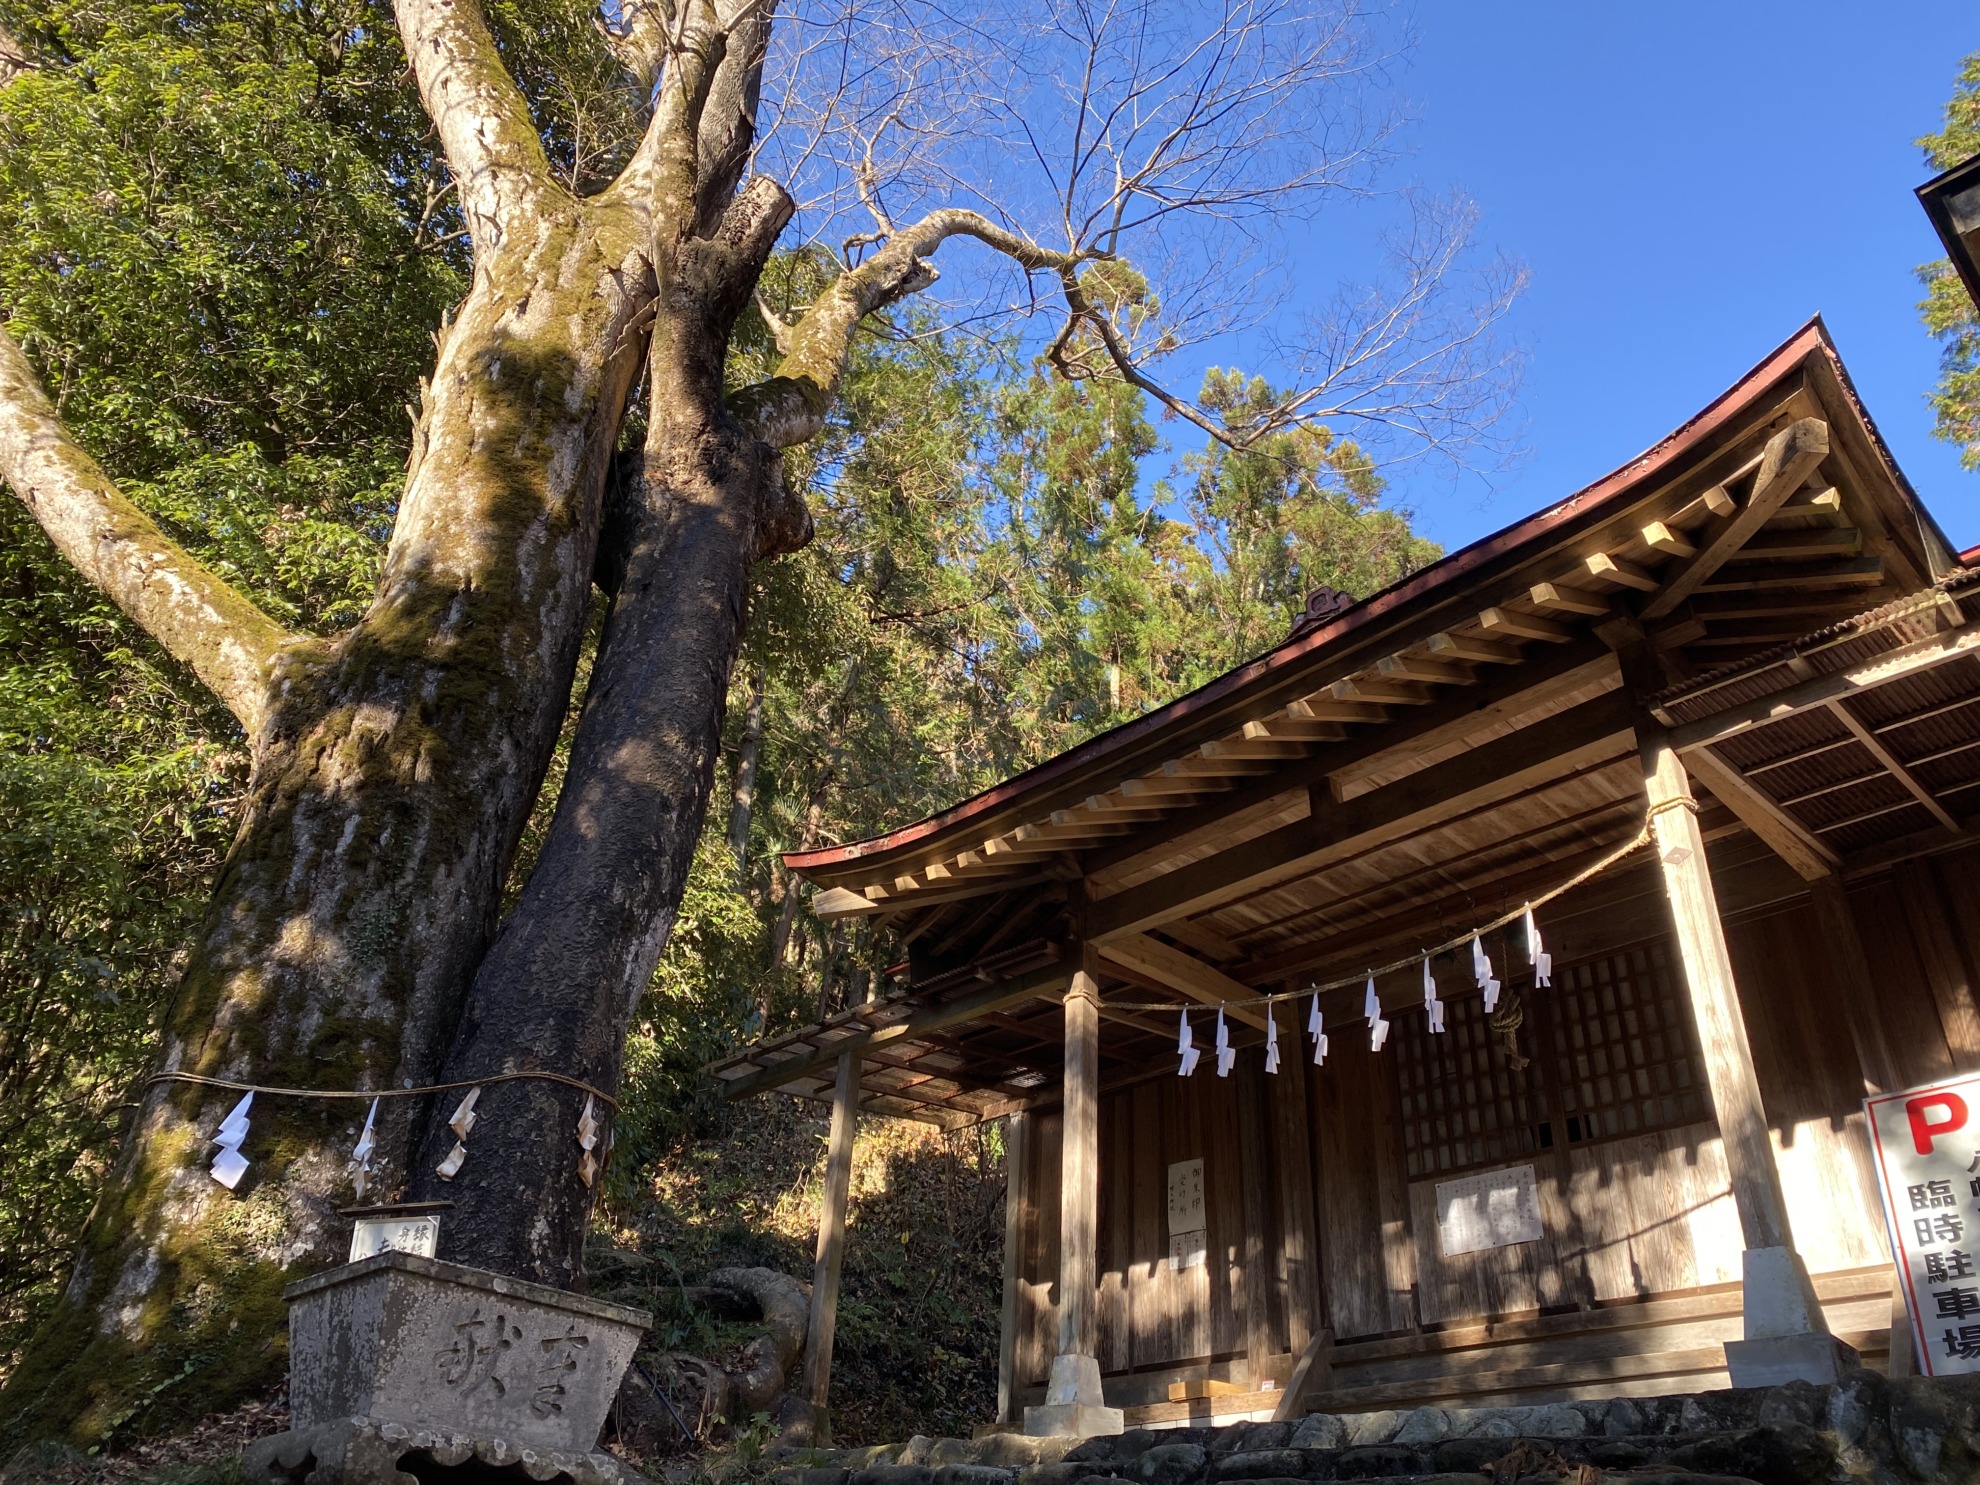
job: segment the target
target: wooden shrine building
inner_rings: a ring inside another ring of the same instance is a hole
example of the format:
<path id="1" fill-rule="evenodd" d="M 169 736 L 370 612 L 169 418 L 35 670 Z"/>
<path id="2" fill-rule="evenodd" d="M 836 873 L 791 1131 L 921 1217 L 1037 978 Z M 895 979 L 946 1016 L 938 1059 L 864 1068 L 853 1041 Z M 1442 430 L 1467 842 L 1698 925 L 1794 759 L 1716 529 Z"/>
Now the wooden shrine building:
<path id="1" fill-rule="evenodd" d="M 906 948 L 887 994 L 716 1065 L 731 1097 L 776 1090 L 838 1103 L 820 1275 L 834 1281 L 853 1109 L 957 1125 L 1008 1116 L 1010 1170 L 1002 1363 L 1004 1421 L 1050 1432 L 1432 1404 L 1471 1406 L 1832 1376 L 1851 1347 L 1874 1367 L 1912 1365 L 1860 1113 L 1864 1094 L 1980 1066 L 1980 569 L 1963 566 L 1884 449 L 1819 322 L 1804 329 L 1688 424 L 1603 481 L 1362 601 L 1314 605 L 1291 637 L 1258 660 L 956 807 L 873 840 L 785 857 L 826 917 L 878 917 Z M 1511 913 L 1481 941 L 1503 990 L 1488 1014 L 1467 942 L 1430 959 L 1444 1029 L 1432 1031 L 1420 955 Z M 1400 962 L 1377 981 L 1387 1043 L 1372 1052 L 1361 975 Z M 1537 987 L 1519 910 L 1534 910 L 1553 973 Z M 1313 1066 L 1305 986 L 1318 983 L 1329 1053 Z M 1649 842 L 1560 896 L 1560 887 L 1648 831 Z M 1235 1065 L 1219 1076 L 1214 1006 L 1225 1009 Z M 1183 1011 L 1202 1062 L 1178 1077 Z M 1277 1071 L 1265 1070 L 1266 1017 L 1276 1019 Z M 812 1349 L 820 1402 L 830 1335 Z M 829 1332 L 833 1281 L 814 1295 Z"/>

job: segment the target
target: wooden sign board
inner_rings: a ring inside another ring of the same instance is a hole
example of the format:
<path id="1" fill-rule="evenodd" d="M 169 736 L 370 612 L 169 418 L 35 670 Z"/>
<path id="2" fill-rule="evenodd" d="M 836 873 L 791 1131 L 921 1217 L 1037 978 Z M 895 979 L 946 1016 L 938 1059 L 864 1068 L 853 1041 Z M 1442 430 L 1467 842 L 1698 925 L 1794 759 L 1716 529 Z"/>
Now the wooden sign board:
<path id="1" fill-rule="evenodd" d="M 1168 1230 L 1171 1235 L 1202 1230 L 1207 1227 L 1204 1191 L 1204 1162 L 1202 1157 L 1169 1164 L 1167 1179 L 1168 1209 Z"/>
<path id="2" fill-rule="evenodd" d="M 355 1220 L 350 1250 L 350 1261 L 355 1262 L 384 1251 L 395 1250 L 431 1258 L 436 1255 L 439 1218 L 436 1214 L 386 1215 L 360 1217 Z"/>
<path id="3" fill-rule="evenodd" d="M 1459 1178 L 1436 1186 L 1436 1207 L 1441 1250 L 1446 1257 L 1539 1240 L 1543 1235 L 1533 1165 L 1522 1165 Z"/>
<path id="4" fill-rule="evenodd" d="M 1201 1266 L 1207 1262 L 1207 1211 L 1205 1203 L 1204 1162 L 1201 1157 L 1169 1164 L 1167 1175 L 1169 1261 L 1172 1271 Z"/>
<path id="5" fill-rule="evenodd" d="M 1864 1100 L 1864 1104 L 1892 1248 L 1910 1317 L 1920 1372 L 1934 1376 L 1980 1371 L 1980 1075 L 1946 1080 Z"/>

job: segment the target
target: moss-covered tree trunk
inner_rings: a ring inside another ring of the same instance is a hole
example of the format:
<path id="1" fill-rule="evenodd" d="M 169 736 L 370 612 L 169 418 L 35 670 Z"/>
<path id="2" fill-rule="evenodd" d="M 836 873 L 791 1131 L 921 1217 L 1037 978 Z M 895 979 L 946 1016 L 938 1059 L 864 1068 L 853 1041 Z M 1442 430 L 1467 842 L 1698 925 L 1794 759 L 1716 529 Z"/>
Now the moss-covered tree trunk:
<path id="1" fill-rule="evenodd" d="M 778 455 L 736 421 L 723 400 L 723 377 L 731 329 L 792 206 L 781 189 L 761 179 L 740 195 L 711 236 L 688 238 L 662 264 L 652 343 L 649 429 L 640 477 L 633 485 L 623 570 L 592 670 L 566 786 L 522 896 L 476 975 L 443 1076 L 459 1082 L 531 1068 L 552 1070 L 615 1093 L 627 1029 L 669 932 L 702 827 L 742 623 L 750 562 L 808 539 L 809 517 L 783 493 Z M 587 1094 L 557 1081 L 513 1080 L 484 1087 L 464 1166 L 449 1180 L 436 1174 L 455 1137 L 440 1118 L 432 1121 L 413 1171 L 413 1195 L 457 1203 L 442 1227 L 442 1256 L 548 1283 L 568 1285 L 579 1271 L 590 1184 L 583 1178 L 577 1128 Z M 600 1156 L 609 1111 L 598 1106 Z"/>
<path id="2" fill-rule="evenodd" d="M 503 883 L 563 719 L 586 620 L 604 477 L 640 352 L 634 326 L 651 299 L 641 215 L 617 203 L 552 202 L 485 259 L 441 346 L 414 439 L 413 466 L 374 602 L 358 626 L 331 640 L 290 639 L 269 656 L 242 822 L 166 1025 L 158 1072 L 308 1089 L 403 1087 L 430 1082 L 441 1067 L 466 985 L 494 930 Z M 126 1422 L 160 1383 L 171 1383 L 175 1411 L 228 1397 L 280 1364 L 281 1285 L 342 1258 L 353 1191 L 346 1159 L 367 1109 L 364 1102 L 261 1097 L 252 1108 L 248 1175 L 230 1192 L 208 1174 L 214 1130 L 239 1093 L 170 1079 L 148 1084 L 62 1300 L 0 1399 L 12 1431 L 95 1437 Z M 374 1179 L 386 1191 L 403 1182 L 418 1100 L 383 1101 Z"/>

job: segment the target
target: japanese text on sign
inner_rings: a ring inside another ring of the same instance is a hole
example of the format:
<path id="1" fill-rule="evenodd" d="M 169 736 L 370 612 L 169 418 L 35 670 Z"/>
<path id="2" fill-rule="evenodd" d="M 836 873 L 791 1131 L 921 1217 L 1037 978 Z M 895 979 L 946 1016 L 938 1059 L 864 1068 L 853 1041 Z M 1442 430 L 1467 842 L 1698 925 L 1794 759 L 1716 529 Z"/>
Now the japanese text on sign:
<path id="1" fill-rule="evenodd" d="M 405 1217 L 379 1216 L 358 1218 L 355 1222 L 349 1256 L 352 1263 L 390 1249 L 432 1258 L 437 1253 L 438 1216 L 428 1214 Z"/>
<path id="2" fill-rule="evenodd" d="M 1173 1271 L 1207 1264 L 1207 1224 L 1204 1184 L 1204 1162 L 1202 1157 L 1169 1164 L 1167 1176 L 1168 1226 L 1170 1237 L 1169 1263 Z"/>
<path id="3" fill-rule="evenodd" d="M 1168 1229 L 1171 1235 L 1202 1230 L 1207 1227 L 1204 1199 L 1204 1160 L 1198 1158 L 1170 1164 L 1167 1177 Z"/>
<path id="4" fill-rule="evenodd" d="M 1864 1100 L 1894 1257 L 1903 1283 L 1920 1370 L 1928 1376 L 1980 1371 L 1980 1075 L 1937 1083 Z"/>

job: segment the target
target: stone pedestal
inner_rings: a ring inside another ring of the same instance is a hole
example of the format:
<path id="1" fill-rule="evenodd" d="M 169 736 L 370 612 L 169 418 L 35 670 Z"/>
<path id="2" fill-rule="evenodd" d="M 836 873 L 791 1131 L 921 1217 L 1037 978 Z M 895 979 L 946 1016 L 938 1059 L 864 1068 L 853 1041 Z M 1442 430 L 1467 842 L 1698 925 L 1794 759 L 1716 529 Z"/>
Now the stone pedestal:
<path id="1" fill-rule="evenodd" d="M 1802 1260 L 1792 1248 L 1774 1247 L 1745 1250 L 1742 1263 L 1744 1339 L 1724 1344 L 1728 1368 L 1733 1387 L 1774 1387 L 1796 1380 L 1821 1385 L 1837 1383 L 1845 1372 L 1861 1364 L 1858 1352 L 1832 1335 Z"/>
<path id="2" fill-rule="evenodd" d="M 1052 1363 L 1045 1404 L 1024 1409 L 1024 1434 L 1035 1437 L 1056 1436 L 1087 1437 L 1121 1434 L 1124 1430 L 1123 1410 L 1105 1406 L 1097 1358 L 1074 1354 L 1060 1354 Z"/>
<path id="3" fill-rule="evenodd" d="M 245 1461 L 249 1485 L 413 1485 L 407 1456 L 421 1456 L 437 1464 L 516 1469 L 538 1481 L 564 1474 L 578 1485 L 631 1485 L 640 1478 L 596 1446 L 599 1432 L 649 1317 L 645 1312 L 419 1255 L 390 1250 L 289 1286 L 291 1431 L 256 1442 Z"/>

